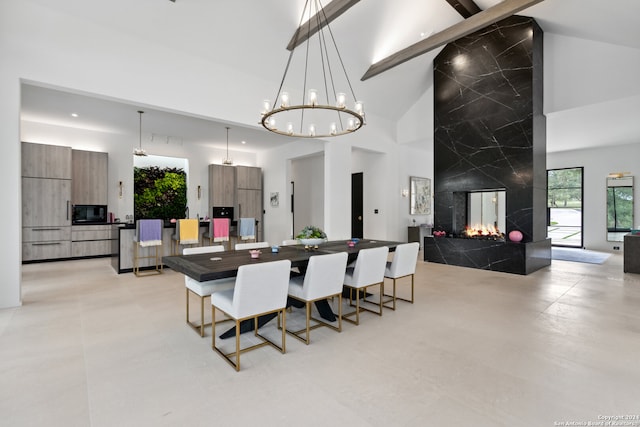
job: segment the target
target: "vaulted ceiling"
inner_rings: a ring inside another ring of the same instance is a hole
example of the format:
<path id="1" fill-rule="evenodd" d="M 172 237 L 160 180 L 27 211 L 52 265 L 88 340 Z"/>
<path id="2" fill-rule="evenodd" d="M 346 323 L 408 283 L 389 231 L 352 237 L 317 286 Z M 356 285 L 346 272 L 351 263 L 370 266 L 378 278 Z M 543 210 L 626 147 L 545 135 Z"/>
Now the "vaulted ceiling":
<path id="1" fill-rule="evenodd" d="M 47 0 L 27 0 L 117 32 L 124 33 L 253 75 L 259 80 L 274 82 L 266 91 L 276 92 L 289 54 L 286 48 L 297 26 L 304 4 L 303 0 L 222 1 L 200 0 L 113 0 L 109 2 L 78 0 L 62 0 L 52 4 Z M 466 4 L 467 0 L 362 0 L 356 2 L 333 21 L 331 26 L 355 92 L 365 102 L 369 117 L 383 117 L 397 122 L 431 88 L 431 62 L 441 48 L 436 48 L 370 78 L 361 80 L 371 65 L 405 48 L 459 24 L 466 19 L 454 6 L 456 2 Z M 535 17 L 546 34 L 603 44 L 629 52 L 634 58 L 630 64 L 640 64 L 640 2 L 635 0 L 545 0 L 523 10 L 518 14 Z M 626 92 L 600 102 L 577 102 L 573 99 L 544 101 L 549 125 L 549 152 L 597 145 L 612 141 L 611 130 L 615 126 L 615 142 L 626 143 L 636 142 L 640 131 L 639 109 L 640 85 L 636 81 Z M 69 111 L 85 109 L 82 119 L 86 128 L 120 129 L 138 121 L 123 119 L 122 103 L 112 99 L 100 99 L 29 85 L 24 89 L 22 120 L 56 123 L 73 126 L 68 116 Z M 212 140 L 211 126 L 223 128 L 226 117 L 194 117 L 158 108 L 159 119 L 153 122 L 151 116 L 144 118 L 157 134 L 174 135 L 187 141 Z M 257 127 L 255 123 L 241 123 L 231 143 L 259 138 L 269 147 L 288 142 L 288 138 L 272 135 Z M 475 0 L 475 4 L 483 12 L 504 2 L 497 0 Z M 256 103 L 245 107 L 255 110 L 257 118 L 262 94 L 256 94 Z M 545 83 L 553 85 L 554 74 L 545 73 Z M 224 142 L 222 136 L 211 143 L 219 146 Z M 231 149 L 253 149 L 238 146 Z M 522 3 L 526 0 L 507 0 Z"/>

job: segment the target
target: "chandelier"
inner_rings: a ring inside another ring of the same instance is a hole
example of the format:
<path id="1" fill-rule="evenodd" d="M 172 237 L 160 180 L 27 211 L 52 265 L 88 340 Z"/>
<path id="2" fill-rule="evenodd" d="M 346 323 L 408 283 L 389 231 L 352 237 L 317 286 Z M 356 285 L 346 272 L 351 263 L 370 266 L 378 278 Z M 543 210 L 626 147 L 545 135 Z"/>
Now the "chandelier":
<path id="1" fill-rule="evenodd" d="M 233 164 L 233 160 L 229 157 L 229 131 L 230 127 L 226 126 L 226 157 L 223 159 L 222 164 L 225 165 L 231 165 Z"/>
<path id="2" fill-rule="evenodd" d="M 145 111 L 137 111 L 139 115 L 139 147 L 135 148 L 134 147 L 133 154 L 136 156 L 147 156 L 146 152 L 142 147 L 142 141 L 142 115 Z"/>
<path id="3" fill-rule="evenodd" d="M 297 49 L 305 56 L 299 60 L 304 63 L 304 71 L 298 84 L 287 78 L 298 43 L 300 31 L 296 32 L 287 64 L 273 106 L 269 100 L 264 100 L 260 123 L 268 130 L 281 135 L 303 138 L 328 137 L 343 135 L 358 131 L 365 123 L 364 105 L 356 97 L 348 77 L 325 12 L 320 0 L 306 0 L 298 29 L 302 28 L 305 16 L 307 17 L 306 26 L 310 35 L 305 42 L 306 49 Z M 353 108 L 347 107 L 347 94 L 338 90 L 349 91 L 352 98 Z M 334 73 L 331 62 L 340 64 L 342 73 Z M 318 29 L 314 35 L 311 30 L 312 25 Z M 302 90 L 294 94 L 294 85 Z M 335 88 L 339 83 L 343 89 Z"/>

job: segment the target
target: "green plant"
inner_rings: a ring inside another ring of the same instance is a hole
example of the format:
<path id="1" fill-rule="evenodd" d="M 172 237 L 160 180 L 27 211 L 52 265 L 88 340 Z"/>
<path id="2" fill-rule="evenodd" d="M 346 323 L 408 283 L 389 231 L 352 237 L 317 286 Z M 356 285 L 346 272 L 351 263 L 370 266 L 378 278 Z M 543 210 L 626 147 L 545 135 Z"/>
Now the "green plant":
<path id="1" fill-rule="evenodd" d="M 326 233 L 321 229 L 317 227 L 313 226 L 307 226 L 295 237 L 298 239 L 311 239 L 313 238 L 326 239 L 327 237 Z"/>
<path id="2" fill-rule="evenodd" d="M 186 177 L 184 170 L 176 168 L 160 168 L 156 166 L 150 167 L 134 168 L 134 214 L 136 219 L 149 218 L 157 218 L 166 220 L 174 218 L 184 218 L 187 204 Z"/>

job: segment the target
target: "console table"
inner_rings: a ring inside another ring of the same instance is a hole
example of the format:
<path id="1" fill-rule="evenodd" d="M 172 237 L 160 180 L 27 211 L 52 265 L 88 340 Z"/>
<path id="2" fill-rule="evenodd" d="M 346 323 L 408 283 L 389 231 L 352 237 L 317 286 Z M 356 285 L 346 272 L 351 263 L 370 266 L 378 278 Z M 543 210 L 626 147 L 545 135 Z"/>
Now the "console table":
<path id="1" fill-rule="evenodd" d="M 624 236 L 624 264 L 623 271 L 626 273 L 640 273 L 640 234 L 635 234 L 629 233 Z"/>

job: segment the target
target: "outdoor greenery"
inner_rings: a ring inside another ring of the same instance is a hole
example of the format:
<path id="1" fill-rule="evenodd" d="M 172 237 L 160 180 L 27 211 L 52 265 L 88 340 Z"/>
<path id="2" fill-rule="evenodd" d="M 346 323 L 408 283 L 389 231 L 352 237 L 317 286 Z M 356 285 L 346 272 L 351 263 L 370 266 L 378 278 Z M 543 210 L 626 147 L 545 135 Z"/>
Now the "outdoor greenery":
<path id="1" fill-rule="evenodd" d="M 187 205 L 186 174 L 182 168 L 160 168 L 156 166 L 150 167 L 134 167 L 134 214 L 136 219 L 155 218 L 166 220 L 184 218 Z"/>
<path id="2" fill-rule="evenodd" d="M 580 209 L 582 206 L 582 168 L 573 168 L 569 169 L 556 169 L 547 171 L 547 183 L 548 207 L 553 208 L 561 207 L 566 208 L 576 208 Z"/>
<path id="3" fill-rule="evenodd" d="M 633 187 L 629 186 L 630 187 L 607 187 L 607 228 L 609 232 L 624 231 L 628 231 L 633 228 Z"/>

